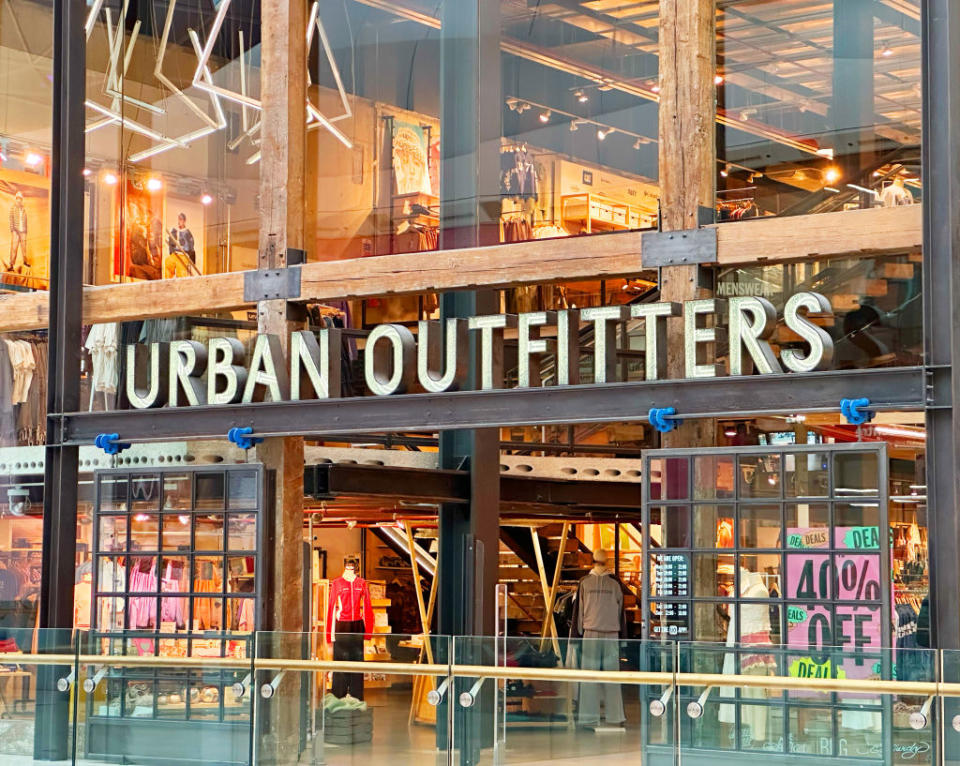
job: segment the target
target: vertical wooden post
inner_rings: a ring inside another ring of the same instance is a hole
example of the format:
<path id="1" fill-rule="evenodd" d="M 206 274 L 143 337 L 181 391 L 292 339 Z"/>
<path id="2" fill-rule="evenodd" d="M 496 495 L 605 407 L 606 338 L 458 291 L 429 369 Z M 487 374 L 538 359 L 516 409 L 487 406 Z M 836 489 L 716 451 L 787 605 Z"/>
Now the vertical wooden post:
<path id="1" fill-rule="evenodd" d="M 716 13 L 714 0 L 661 0 L 659 26 L 660 103 L 659 112 L 659 177 L 661 193 L 661 225 L 664 232 L 697 228 L 699 208 L 715 208 L 716 154 L 715 137 Z M 661 300 L 678 302 L 711 296 L 713 290 L 705 285 L 697 266 L 672 266 L 661 269 Z M 664 435 L 663 446 L 710 445 L 715 439 L 713 421 L 696 420 L 685 423 L 675 431 Z M 683 318 L 668 319 L 668 343 L 670 348 L 683 350 Z M 668 356 L 668 378 L 684 378 L 684 356 L 677 353 Z"/>
<path id="2" fill-rule="evenodd" d="M 304 183 L 306 136 L 306 4 L 298 0 L 277 0 L 261 5 L 261 74 L 262 114 L 259 207 L 260 224 L 258 268 L 286 268 L 288 248 L 304 249 Z M 257 447 L 257 456 L 275 476 L 274 525 L 267 535 L 273 558 L 272 576 L 267 583 L 265 626 L 268 630 L 298 633 L 305 630 L 303 611 L 303 438 L 270 438 Z M 296 763 L 299 757 L 299 677 L 290 675 L 282 683 L 268 722 L 272 738 L 261 759 L 273 763 Z M 282 300 L 261 301 L 258 305 L 258 332 L 277 335 L 287 354 L 290 331 L 300 326 L 290 304 Z M 272 653 L 297 657 L 302 641 L 291 635 L 285 641 L 270 641 Z"/>

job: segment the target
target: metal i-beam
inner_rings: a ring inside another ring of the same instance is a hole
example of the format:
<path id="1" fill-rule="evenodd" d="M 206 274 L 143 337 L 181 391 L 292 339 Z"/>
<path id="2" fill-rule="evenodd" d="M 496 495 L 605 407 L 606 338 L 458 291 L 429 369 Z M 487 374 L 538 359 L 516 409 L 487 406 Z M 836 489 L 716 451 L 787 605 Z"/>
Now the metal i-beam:
<path id="1" fill-rule="evenodd" d="M 233 426 L 250 426 L 256 436 L 306 435 L 311 436 L 377 432 L 407 432 L 515 426 L 637 421 L 645 420 L 650 408 L 675 407 L 678 418 L 713 418 L 839 411 L 840 399 L 866 397 L 877 411 L 922 411 L 927 400 L 927 374 L 921 366 L 867 370 L 845 370 L 796 375 L 728 377 L 679 381 L 653 381 L 557 387 L 352 398 L 289 402 L 98 412 L 73 412 L 61 416 L 63 437 L 68 444 L 89 444 L 101 433 L 118 433 L 123 440 L 133 442 L 184 439 L 221 439 Z"/>

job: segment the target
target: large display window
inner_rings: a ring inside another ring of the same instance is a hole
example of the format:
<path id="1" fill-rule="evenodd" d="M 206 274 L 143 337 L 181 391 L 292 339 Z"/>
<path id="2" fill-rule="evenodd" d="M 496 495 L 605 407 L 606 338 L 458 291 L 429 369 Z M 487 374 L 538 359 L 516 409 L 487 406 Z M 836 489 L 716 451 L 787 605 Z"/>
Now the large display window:
<path id="1" fill-rule="evenodd" d="M 91 653 L 107 656 L 178 658 L 230 658 L 242 662 L 253 656 L 252 643 L 263 608 L 261 551 L 265 520 L 265 476 L 261 466 L 234 466 L 227 468 L 108 470 L 95 472 L 96 502 L 93 517 L 93 558 L 80 570 L 76 601 L 89 610 Z M 196 729 L 216 745 L 218 761 L 231 761 L 249 739 L 250 699 L 243 686 L 244 671 L 235 667 L 142 667 L 133 662 L 129 666 L 111 664 L 87 698 L 87 754 L 108 757 L 120 741 L 140 740 L 143 754 L 176 760 L 188 757 L 175 741 L 162 745 L 164 722 L 178 721 Z"/>
<path id="2" fill-rule="evenodd" d="M 901 574 L 895 589 L 890 560 L 903 562 L 891 542 L 907 532 L 888 520 L 888 445 L 863 443 L 653 451 L 644 457 L 644 496 L 645 558 L 650 568 L 643 604 L 648 639 L 663 643 L 678 643 L 680 671 L 817 678 L 904 678 L 930 681 L 936 672 L 914 639 L 918 614 L 911 610 L 913 631 L 901 615 Z M 854 753 L 878 761 L 916 734 L 885 698 L 803 691 L 771 692 L 759 687 L 734 690 L 687 690 L 681 702 L 700 705 L 701 716 L 680 716 L 680 739 L 692 758 L 710 751 L 779 752 L 839 759 Z M 894 638 L 891 619 L 896 599 L 898 629 Z M 909 566 L 921 572 L 916 547 Z"/>

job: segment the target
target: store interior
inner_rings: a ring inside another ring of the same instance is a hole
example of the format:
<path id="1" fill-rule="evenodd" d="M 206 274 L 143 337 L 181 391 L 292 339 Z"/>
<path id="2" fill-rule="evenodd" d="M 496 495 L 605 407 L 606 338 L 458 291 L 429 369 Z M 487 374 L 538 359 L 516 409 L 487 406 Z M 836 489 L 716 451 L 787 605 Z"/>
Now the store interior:
<path id="1" fill-rule="evenodd" d="M 260 5 L 253 0 L 230 0 L 221 12 L 183 0 L 149 7 L 105 2 L 91 7 L 87 50 L 86 283 L 94 284 L 163 279 L 256 268 L 258 242 Z M 874 5 L 870 19 L 835 15 L 829 5 L 793 0 L 789 3 L 718 2 L 717 71 L 717 221 L 914 204 L 923 198 L 919 164 L 919 0 Z M 497 95 L 500 126 L 497 154 L 484 146 L 482 184 L 472 205 L 485 245 L 656 228 L 659 208 L 657 4 L 644 1 L 608 8 L 585 2 L 519 4 L 500 2 L 500 87 L 484 93 Z M 338 7 L 311 6 L 306 169 L 306 258 L 311 261 L 438 250 L 443 178 L 439 84 L 443 7 L 351 0 Z M 49 92 L 52 16 L 49 3 L 16 0 L 0 6 L 0 54 L 11 76 L 0 89 L 0 202 L 17 222 L 0 233 L 3 290 L 46 289 L 50 235 L 40 222 L 48 215 L 51 153 Z"/>

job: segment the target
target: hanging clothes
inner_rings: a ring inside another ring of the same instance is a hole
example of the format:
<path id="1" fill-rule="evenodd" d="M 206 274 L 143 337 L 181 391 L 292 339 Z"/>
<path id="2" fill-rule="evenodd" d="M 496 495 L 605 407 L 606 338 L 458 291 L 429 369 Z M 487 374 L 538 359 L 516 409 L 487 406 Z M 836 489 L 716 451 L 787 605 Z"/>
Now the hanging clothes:
<path id="1" fill-rule="evenodd" d="M 27 396 L 32 380 L 35 367 L 35 361 L 32 347 L 28 342 L 20 340 L 5 340 L 13 374 L 13 386 L 11 396 L 11 403 L 17 405 L 27 401 Z"/>
<path id="2" fill-rule="evenodd" d="M 130 593 L 157 593 L 157 582 L 156 561 L 154 557 L 135 559 L 131 568 L 129 586 Z M 156 598 L 152 596 L 131 596 L 129 600 L 129 626 L 131 630 L 150 628 L 156 626 L 157 609 Z"/>
<path id="3" fill-rule="evenodd" d="M 0 446 L 16 446 L 16 419 L 13 402 L 13 370 L 8 345 L 0 342 Z"/>
<path id="4" fill-rule="evenodd" d="M 86 349 L 90 352 L 93 364 L 91 390 L 95 392 L 116 393 L 119 379 L 118 361 L 119 327 L 118 323 L 93 324 L 85 345 Z"/>
<path id="5" fill-rule="evenodd" d="M 196 629 L 202 630 L 221 629 L 221 600 L 217 598 L 196 598 L 194 602 L 193 622 Z M 194 593 L 220 593 L 222 589 L 222 579 L 214 572 L 200 574 L 208 574 L 194 579 Z"/>

